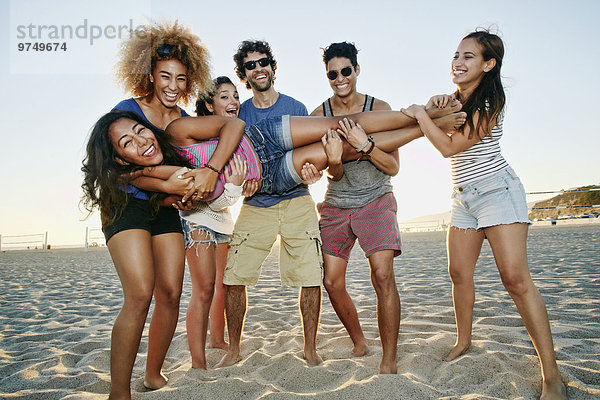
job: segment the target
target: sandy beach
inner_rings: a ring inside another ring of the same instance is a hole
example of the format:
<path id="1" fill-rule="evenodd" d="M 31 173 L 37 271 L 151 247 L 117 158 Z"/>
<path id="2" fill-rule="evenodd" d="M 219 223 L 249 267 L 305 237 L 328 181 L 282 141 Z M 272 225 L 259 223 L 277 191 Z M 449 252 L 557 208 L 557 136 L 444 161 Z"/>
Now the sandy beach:
<path id="1" fill-rule="evenodd" d="M 359 248 L 355 247 L 348 271 L 348 283 L 370 346 L 370 353 L 363 357 L 351 358 L 351 342 L 324 292 L 317 348 L 325 363 L 310 367 L 302 358 L 302 337 L 297 302 L 297 288 L 280 288 L 276 252 L 269 257 L 258 286 L 249 289 L 249 307 L 242 343 L 243 360 L 234 366 L 217 370 L 213 368 L 225 352 L 218 349 L 207 349 L 209 370 L 192 370 L 185 329 L 185 313 L 191 286 L 186 272 L 179 324 L 163 369 L 171 381 L 164 389 L 147 391 L 142 385 L 147 339 L 145 331 L 133 375 L 132 390 L 136 399 L 435 399 L 535 399 L 540 395 L 540 370 L 535 352 L 512 301 L 502 286 L 487 243 L 477 266 L 473 345 L 464 356 L 447 363 L 441 361 L 454 343 L 455 333 L 450 281 L 446 271 L 444 232 L 403 234 L 404 252 L 395 262 L 396 276 L 402 303 L 402 314 L 398 352 L 398 376 L 377 375 L 381 352 L 376 322 L 375 299 L 366 262 Z M 80 250 L 65 250 L 4 252 L 0 254 L 0 397 L 10 399 L 106 399 L 109 389 L 109 355 L 111 325 L 122 304 L 120 285 L 106 249 Z M 529 257 L 532 276 L 546 302 L 553 332 L 558 362 L 571 399 L 600 399 L 600 225 L 576 227 L 534 227 L 529 234 Z"/>

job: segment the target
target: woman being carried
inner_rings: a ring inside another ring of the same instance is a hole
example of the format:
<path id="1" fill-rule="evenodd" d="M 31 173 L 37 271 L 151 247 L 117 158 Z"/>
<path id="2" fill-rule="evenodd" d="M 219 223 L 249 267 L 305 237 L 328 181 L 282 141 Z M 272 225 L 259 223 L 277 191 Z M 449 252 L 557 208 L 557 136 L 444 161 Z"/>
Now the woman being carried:
<path id="1" fill-rule="evenodd" d="M 487 31 L 478 31 L 468 34 L 460 43 L 451 64 L 451 77 L 458 90 L 453 95 L 434 96 L 427 105 L 442 108 L 458 99 L 467 115 L 467 121 L 462 132 L 449 136 L 436 127 L 426 111 L 426 106 L 413 105 L 403 112 L 415 118 L 425 135 L 444 157 L 450 157 L 454 190 L 452 197 L 452 213 L 447 239 L 449 273 L 452 281 L 454 305 L 458 337 L 455 345 L 446 358 L 449 362 L 464 353 L 471 345 L 472 319 L 475 294 L 473 278 L 476 262 L 486 236 L 492 249 L 502 282 L 515 303 L 540 359 L 543 380 L 541 399 L 565 399 L 566 393 L 556 362 L 550 326 L 544 301 L 531 278 L 527 261 L 526 244 L 529 221 L 524 189 L 518 177 L 500 153 L 499 141 L 503 133 L 505 95 L 501 80 L 501 68 L 504 52 L 503 42 L 498 36 Z"/>
<path id="2" fill-rule="evenodd" d="M 369 156 L 372 152 L 384 151 L 389 152 L 421 136 L 420 128 L 411 124 L 415 121 L 399 111 L 373 111 L 351 115 L 347 117 L 283 117 L 264 120 L 257 124 L 246 128 L 243 121 L 227 117 L 212 116 L 180 118 L 169 125 L 166 131 L 176 149 L 182 154 L 194 150 L 197 164 L 203 167 L 184 173 L 183 177 L 194 177 L 194 187 L 184 198 L 194 197 L 206 201 L 212 200 L 222 194 L 224 189 L 224 177 L 219 169 L 210 164 L 210 158 L 217 146 L 222 144 L 220 138 L 227 137 L 230 142 L 239 142 L 239 146 L 222 146 L 226 151 L 239 156 L 247 163 L 247 179 L 260 179 L 259 192 L 268 193 L 283 192 L 303 181 L 300 175 L 303 164 L 308 162 L 320 169 L 327 168 L 327 155 L 325 147 L 339 144 L 338 133 L 345 137 L 342 160 L 347 161 Z M 112 144 L 121 158 L 130 164 L 146 167 L 136 173 L 168 181 L 179 167 L 162 164 L 161 149 L 146 128 L 140 132 L 140 124 L 128 118 L 128 113 L 119 114 L 123 122 L 113 125 L 105 133 L 113 138 Z M 446 132 L 454 131 L 465 122 L 465 114 L 457 111 L 461 105 L 455 101 L 448 109 L 430 109 L 434 123 Z M 206 190 L 207 186 L 197 174 L 199 170 L 212 172 L 217 180 L 215 190 Z M 98 121 L 113 117 L 105 115 Z M 367 138 L 367 132 L 373 134 Z"/>

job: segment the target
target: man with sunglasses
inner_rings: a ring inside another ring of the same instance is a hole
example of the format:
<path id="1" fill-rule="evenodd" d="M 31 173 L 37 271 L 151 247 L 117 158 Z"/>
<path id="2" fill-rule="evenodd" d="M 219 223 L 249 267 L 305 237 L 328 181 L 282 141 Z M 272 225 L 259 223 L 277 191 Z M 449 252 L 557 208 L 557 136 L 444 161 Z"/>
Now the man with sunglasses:
<path id="1" fill-rule="evenodd" d="M 324 201 L 318 205 L 324 262 L 324 284 L 335 311 L 347 330 L 353 342 L 353 355 L 362 356 L 369 351 L 360 325 L 356 309 L 345 287 L 346 270 L 351 250 L 357 238 L 369 262 L 373 284 L 377 298 L 377 311 L 380 337 L 383 353 L 379 373 L 397 373 L 396 354 L 400 315 L 400 300 L 396 285 L 392 260 L 401 253 L 401 244 L 396 215 L 396 204 L 390 179 L 399 169 L 399 156 L 397 150 L 391 153 L 373 152 L 365 160 L 341 163 L 341 151 L 337 163 L 330 158 L 328 186 Z M 323 59 L 333 96 L 325 101 L 312 112 L 312 116 L 335 116 L 367 111 L 392 109 L 386 102 L 358 92 L 356 85 L 361 66 L 357 63 L 357 50 L 353 43 L 333 43 L 324 50 Z M 305 169 L 302 176 L 306 180 L 311 179 L 310 169 Z"/>
<path id="2" fill-rule="evenodd" d="M 316 351 L 316 339 L 321 302 L 322 261 L 318 221 L 314 203 L 305 184 L 291 190 L 277 195 L 256 194 L 245 200 L 238 217 L 230 243 L 229 255 L 223 281 L 226 286 L 225 304 L 229 339 L 229 350 L 217 366 L 229 366 L 240 360 L 240 341 L 247 304 L 246 287 L 257 283 L 262 265 L 278 235 L 280 236 L 280 275 L 282 285 L 301 287 L 299 300 L 304 332 L 304 356 L 311 365 L 321 364 L 322 360 Z M 268 43 L 263 41 L 244 41 L 239 45 L 237 53 L 233 56 L 238 77 L 254 95 L 241 105 L 239 116 L 247 125 L 253 125 L 266 118 L 279 117 L 283 115 L 308 116 L 307 108 L 301 102 L 274 90 L 276 63 Z"/>

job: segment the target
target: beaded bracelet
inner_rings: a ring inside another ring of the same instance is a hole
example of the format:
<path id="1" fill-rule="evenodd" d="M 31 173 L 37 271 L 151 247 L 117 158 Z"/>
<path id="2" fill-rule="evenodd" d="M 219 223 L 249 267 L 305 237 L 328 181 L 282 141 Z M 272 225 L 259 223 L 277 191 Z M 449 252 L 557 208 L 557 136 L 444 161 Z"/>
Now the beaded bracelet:
<path id="1" fill-rule="evenodd" d="M 217 173 L 218 174 L 219 174 L 222 172 L 220 171 L 213 166 L 208 163 L 206 163 L 202 166 L 205 168 L 207 168 Z"/>

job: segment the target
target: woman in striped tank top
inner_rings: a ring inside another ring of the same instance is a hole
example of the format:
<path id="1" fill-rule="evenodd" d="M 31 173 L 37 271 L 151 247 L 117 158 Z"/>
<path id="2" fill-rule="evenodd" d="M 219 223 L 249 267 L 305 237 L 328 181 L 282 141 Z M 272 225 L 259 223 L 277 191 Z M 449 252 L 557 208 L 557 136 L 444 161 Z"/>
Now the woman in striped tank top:
<path id="1" fill-rule="evenodd" d="M 444 361 L 450 361 L 467 351 L 471 344 L 472 318 L 475 294 L 473 278 L 476 262 L 486 236 L 492 249 L 503 284 L 515 303 L 540 359 L 543 380 L 541 399 L 566 399 L 566 391 L 557 366 L 545 302 L 531 279 L 527 260 L 526 243 L 529 222 L 524 189 L 519 179 L 500 153 L 499 140 L 502 135 L 505 99 L 500 73 L 504 51 L 503 42 L 498 36 L 487 31 L 477 31 L 469 34 L 460 43 L 451 64 L 451 77 L 458 90 L 452 95 L 434 96 L 426 106 L 414 105 L 403 111 L 416 119 L 424 134 L 445 158 L 450 156 L 454 189 L 452 197 L 452 215 L 447 237 L 449 271 L 453 286 L 453 296 L 457 330 L 457 342 Z M 467 122 L 459 131 L 449 136 L 435 126 L 424 110 L 430 106 L 445 107 L 458 99 L 463 105 L 462 110 L 467 113 Z"/>

